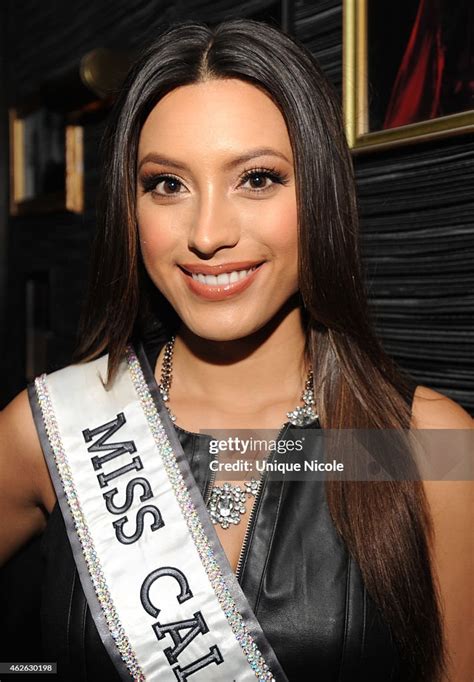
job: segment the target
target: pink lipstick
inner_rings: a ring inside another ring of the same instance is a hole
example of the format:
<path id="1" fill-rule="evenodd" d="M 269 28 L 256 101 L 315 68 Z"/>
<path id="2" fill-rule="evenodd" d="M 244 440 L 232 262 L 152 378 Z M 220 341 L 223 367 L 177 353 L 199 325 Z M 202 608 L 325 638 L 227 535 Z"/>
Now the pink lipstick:
<path id="1" fill-rule="evenodd" d="M 260 261 L 240 261 L 214 265 L 196 264 L 184 264 L 179 266 L 187 285 L 192 292 L 205 299 L 215 301 L 223 300 L 242 292 L 252 284 L 264 263 Z"/>

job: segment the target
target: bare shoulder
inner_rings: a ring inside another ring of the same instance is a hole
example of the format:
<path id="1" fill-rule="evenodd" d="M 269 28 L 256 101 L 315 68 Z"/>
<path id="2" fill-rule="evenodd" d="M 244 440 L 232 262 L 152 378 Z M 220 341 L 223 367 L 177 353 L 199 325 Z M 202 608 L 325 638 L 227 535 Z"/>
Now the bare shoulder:
<path id="1" fill-rule="evenodd" d="M 416 428 L 470 429 L 473 429 L 474 422 L 468 412 L 457 403 L 443 394 L 425 386 L 419 385 L 416 389 L 413 402 L 413 421 Z"/>
<path id="2" fill-rule="evenodd" d="M 473 583 L 474 555 L 474 538 L 472 532 L 474 517 L 474 482 L 465 480 L 437 480 L 423 481 L 433 526 L 433 540 L 432 549 L 433 563 L 439 587 L 447 642 L 449 682 L 471 682 L 474 672 L 474 654 L 470 643 L 474 640 Z M 471 457 L 474 452 L 474 439 L 473 420 L 466 410 L 450 398 L 425 386 L 418 386 L 414 395 L 412 422 L 415 429 L 448 429 L 459 430 L 455 435 L 457 448 L 461 442 L 466 457 Z M 457 438 L 462 430 L 461 441 Z"/>
<path id="3" fill-rule="evenodd" d="M 35 428 L 26 389 L 15 397 L 0 414 L 0 444 L 2 448 L 2 463 L 7 466 L 14 465 L 18 472 L 26 473 L 24 467 L 32 473 L 38 469 L 41 453 L 41 448 L 38 436 Z"/>
<path id="4" fill-rule="evenodd" d="M 417 386 L 413 402 L 412 426 L 417 429 L 435 429 L 454 430 L 452 441 L 460 451 L 463 456 L 470 457 L 474 451 L 474 421 L 465 409 L 457 403 L 443 394 L 424 386 Z M 464 476 L 458 480 L 432 480 L 424 481 L 424 486 L 435 522 L 439 514 L 444 514 L 449 511 L 451 515 L 463 514 L 467 524 L 466 511 L 473 512 L 474 483 Z M 447 434 L 439 441 L 444 444 L 450 442 L 451 435 Z M 462 434 L 460 439 L 457 434 Z"/>
<path id="5" fill-rule="evenodd" d="M 2 529 L 0 539 L 0 557 L 3 562 L 31 537 L 41 531 L 46 521 L 46 512 L 51 510 L 55 500 L 55 496 L 35 426 L 26 390 L 23 390 L 0 414 L 0 512 L 2 519 Z"/>
<path id="6" fill-rule="evenodd" d="M 474 451 L 474 421 L 464 408 L 448 397 L 432 389 L 421 385 L 416 388 L 413 404 L 412 427 L 419 429 L 433 429 L 455 430 L 452 437 L 448 434 L 439 439 L 442 444 L 450 443 L 450 437 L 453 443 L 463 456 L 469 457 Z M 472 519 L 468 520 L 467 514 L 472 514 L 473 504 L 474 484 L 464 476 L 458 480 L 430 480 L 424 481 L 424 486 L 435 524 L 435 529 L 447 521 L 446 514 L 460 521 L 463 517 L 466 531 Z"/>

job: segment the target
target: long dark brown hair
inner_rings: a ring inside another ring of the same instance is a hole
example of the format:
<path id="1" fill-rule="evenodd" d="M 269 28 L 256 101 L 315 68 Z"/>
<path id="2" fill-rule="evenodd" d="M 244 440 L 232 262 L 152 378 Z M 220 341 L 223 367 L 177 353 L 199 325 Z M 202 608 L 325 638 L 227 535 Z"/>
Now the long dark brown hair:
<path id="1" fill-rule="evenodd" d="M 299 260 L 300 290 L 306 328 L 306 350 L 313 363 L 318 411 L 323 429 L 409 429 L 411 414 L 409 380 L 383 350 L 372 328 L 359 249 L 358 217 L 352 164 L 344 134 L 338 98 L 311 54 L 290 37 L 264 24 L 245 20 L 233 20 L 212 29 L 203 24 L 187 22 L 168 29 L 139 59 L 126 81 L 108 125 L 98 230 L 93 258 L 90 291 L 81 326 L 81 342 L 75 359 L 85 362 L 109 351 L 109 383 L 113 382 L 127 342 L 138 332 L 142 334 L 160 324 L 172 327 L 177 318 L 151 282 L 144 269 L 139 248 L 135 210 L 137 148 L 140 131 L 149 113 L 164 95 L 179 86 L 217 78 L 237 78 L 252 83 L 267 93 L 279 108 L 286 121 L 294 154 L 299 222 Z M 326 481 L 327 500 L 334 524 L 360 568 L 366 587 L 391 628 L 404 665 L 404 680 L 438 682 L 445 668 L 444 638 L 437 591 L 430 560 L 432 526 L 422 483 L 410 481 L 344 482 Z"/>

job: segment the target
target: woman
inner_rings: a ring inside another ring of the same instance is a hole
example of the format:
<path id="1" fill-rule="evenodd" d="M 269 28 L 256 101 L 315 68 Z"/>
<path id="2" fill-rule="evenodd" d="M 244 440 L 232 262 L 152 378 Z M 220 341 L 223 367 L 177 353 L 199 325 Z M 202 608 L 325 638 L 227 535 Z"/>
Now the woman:
<path id="1" fill-rule="evenodd" d="M 44 531 L 43 641 L 45 654 L 67 679 L 248 680 L 417 680 L 467 682 L 473 670 L 469 647 L 469 487 L 467 483 L 269 481 L 265 475 L 242 492 L 222 491 L 210 474 L 211 429 L 270 428 L 284 441 L 291 422 L 307 430 L 353 428 L 471 428 L 471 419 L 459 405 L 427 388 L 412 386 L 383 352 L 370 325 L 360 266 L 354 182 L 336 97 L 311 56 L 289 38 L 266 25 L 234 20 L 212 30 L 196 23 L 170 28 L 140 59 L 126 83 L 109 126 L 100 224 L 93 265 L 93 281 L 83 327 L 79 363 L 40 380 L 3 412 L 4 453 L 2 552 L 7 558 L 30 537 Z"/>

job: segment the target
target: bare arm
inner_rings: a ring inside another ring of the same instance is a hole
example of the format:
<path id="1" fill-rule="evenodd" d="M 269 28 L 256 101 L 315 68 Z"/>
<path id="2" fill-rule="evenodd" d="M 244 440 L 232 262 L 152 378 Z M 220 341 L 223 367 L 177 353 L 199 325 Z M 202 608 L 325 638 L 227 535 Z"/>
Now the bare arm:
<path id="1" fill-rule="evenodd" d="M 442 682 L 471 682 L 474 678 L 474 650 L 471 645 L 474 640 L 473 586 L 474 552 L 474 537 L 472 531 L 474 519 L 474 486 L 472 481 L 425 481 L 424 485 L 433 522 L 434 538 L 432 550 L 433 562 L 440 592 L 448 657 L 448 677 Z M 423 386 L 418 386 L 415 395 L 413 414 L 416 428 L 431 429 L 473 429 L 472 418 L 458 404 L 441 394 Z"/>
<path id="2" fill-rule="evenodd" d="M 31 538 L 43 531 L 47 520 L 47 513 L 54 507 L 55 496 L 34 423 L 26 390 L 16 397 L 0 414 L 0 565 L 2 565 Z"/>

